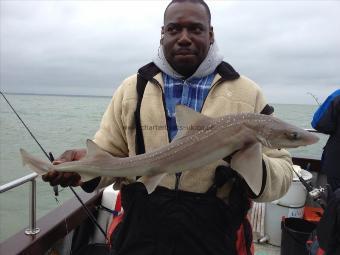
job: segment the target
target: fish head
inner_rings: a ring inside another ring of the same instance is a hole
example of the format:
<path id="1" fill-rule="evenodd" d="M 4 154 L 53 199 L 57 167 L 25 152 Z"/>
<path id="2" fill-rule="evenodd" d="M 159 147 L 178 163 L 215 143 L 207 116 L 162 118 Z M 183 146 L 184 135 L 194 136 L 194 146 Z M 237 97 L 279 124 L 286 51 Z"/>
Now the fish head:
<path id="1" fill-rule="evenodd" d="M 257 131 L 257 139 L 264 145 L 270 148 L 276 149 L 285 148 L 297 148 L 297 147 L 310 145 L 318 142 L 319 138 L 318 136 L 303 129 L 283 121 L 277 118 L 270 116 L 264 116 L 262 122 L 256 127 Z"/>

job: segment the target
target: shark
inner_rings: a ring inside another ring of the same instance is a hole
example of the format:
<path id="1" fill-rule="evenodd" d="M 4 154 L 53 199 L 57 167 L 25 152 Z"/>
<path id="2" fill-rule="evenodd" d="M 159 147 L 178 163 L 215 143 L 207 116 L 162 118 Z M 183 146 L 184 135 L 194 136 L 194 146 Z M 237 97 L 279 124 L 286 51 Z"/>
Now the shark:
<path id="1" fill-rule="evenodd" d="M 214 118 L 209 117 L 195 111 L 183 105 L 176 105 L 176 119 L 178 130 L 176 137 L 170 143 L 155 150 L 142 154 L 123 158 L 115 157 L 108 152 L 103 150 L 91 140 L 87 139 L 87 153 L 85 157 L 78 161 L 67 162 L 56 165 L 33 156 L 23 149 L 20 150 L 23 163 L 38 174 L 43 175 L 50 171 L 73 172 L 79 173 L 83 182 L 99 176 L 128 177 L 141 176 L 148 192 L 151 193 L 166 174 L 181 172 L 199 168 L 248 148 L 250 162 L 253 156 L 252 151 L 262 145 L 271 149 L 292 148 L 313 144 L 320 140 L 317 136 L 305 130 L 285 122 L 273 116 L 254 113 L 246 113 L 232 114 Z M 242 161 L 247 162 L 247 158 Z"/>

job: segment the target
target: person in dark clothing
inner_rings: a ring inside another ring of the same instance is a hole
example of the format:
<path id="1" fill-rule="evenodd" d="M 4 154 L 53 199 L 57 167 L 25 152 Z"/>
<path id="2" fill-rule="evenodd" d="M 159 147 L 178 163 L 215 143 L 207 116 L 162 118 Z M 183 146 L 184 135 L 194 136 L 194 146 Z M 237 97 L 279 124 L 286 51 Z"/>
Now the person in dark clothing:
<path id="1" fill-rule="evenodd" d="M 318 131 L 329 135 L 329 138 L 324 148 L 322 156 L 322 172 L 327 175 L 327 181 L 330 185 L 333 191 L 340 187 L 340 88 L 339 90 L 334 91 L 318 109 L 315 113 L 312 122 L 312 127 Z"/>
<path id="2" fill-rule="evenodd" d="M 326 253 L 326 255 L 340 255 L 340 188 L 338 188 L 332 195 L 328 202 L 327 206 L 323 215 L 317 227 L 317 233 L 319 245 Z"/>

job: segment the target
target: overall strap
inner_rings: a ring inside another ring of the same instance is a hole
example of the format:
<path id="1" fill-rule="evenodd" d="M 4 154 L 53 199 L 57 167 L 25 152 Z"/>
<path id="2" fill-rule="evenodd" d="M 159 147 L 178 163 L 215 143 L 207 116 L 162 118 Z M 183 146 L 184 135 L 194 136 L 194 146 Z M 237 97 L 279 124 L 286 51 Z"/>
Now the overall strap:
<path id="1" fill-rule="evenodd" d="M 136 108 L 134 116 L 135 116 L 136 135 L 135 138 L 135 151 L 136 155 L 142 154 L 145 153 L 145 147 L 141 123 L 140 115 L 141 105 L 145 89 L 148 82 L 150 80 L 158 73 L 160 72 L 159 68 L 152 62 L 142 67 L 138 70 L 137 77 L 137 82 L 136 86 L 137 94 L 137 101 Z"/>
<path id="2" fill-rule="evenodd" d="M 144 141 L 141 124 L 140 117 L 140 112 L 141 104 L 146 85 L 148 81 L 142 78 L 141 75 L 137 74 L 137 88 L 136 86 L 137 92 L 137 102 L 135 114 L 136 135 L 135 138 L 135 151 L 136 155 L 145 153 L 145 148 Z"/>

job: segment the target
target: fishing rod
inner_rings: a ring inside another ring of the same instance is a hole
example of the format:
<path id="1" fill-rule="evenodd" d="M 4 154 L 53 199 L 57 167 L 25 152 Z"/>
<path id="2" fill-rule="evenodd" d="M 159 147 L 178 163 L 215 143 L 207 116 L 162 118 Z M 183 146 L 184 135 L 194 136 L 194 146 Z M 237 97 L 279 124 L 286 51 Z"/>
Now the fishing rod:
<path id="1" fill-rule="evenodd" d="M 11 104 L 2 91 L 0 89 L 0 93 L 18 118 L 24 126 L 25 128 L 34 140 L 45 155 L 49 160 L 50 162 L 54 162 L 54 158 L 51 152 L 49 152 L 49 155 L 36 138 L 22 119 Z M 105 232 L 99 224 L 91 212 L 73 188 L 74 187 L 69 186 L 70 189 L 75 196 L 81 204 L 87 215 L 90 218 L 91 222 L 95 224 L 103 235 L 107 241 L 107 237 Z M 56 185 L 57 186 L 53 186 L 53 191 L 54 189 L 55 196 L 58 196 L 58 186 Z"/>
<path id="2" fill-rule="evenodd" d="M 314 98 L 314 99 L 316 103 L 320 106 L 321 105 L 320 102 L 319 102 L 317 97 L 313 94 L 309 92 L 306 93 L 310 95 Z"/>

